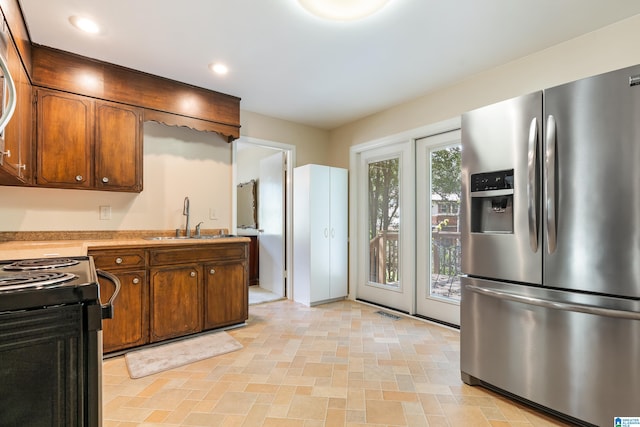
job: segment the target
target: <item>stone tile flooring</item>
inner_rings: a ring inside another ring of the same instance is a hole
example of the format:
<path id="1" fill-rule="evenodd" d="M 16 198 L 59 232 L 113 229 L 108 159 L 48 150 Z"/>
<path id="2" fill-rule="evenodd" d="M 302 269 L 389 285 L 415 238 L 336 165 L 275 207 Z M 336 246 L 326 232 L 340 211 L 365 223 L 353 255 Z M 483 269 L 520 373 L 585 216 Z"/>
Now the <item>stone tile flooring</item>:
<path id="1" fill-rule="evenodd" d="M 248 326 L 227 331 L 245 346 L 241 350 L 133 381 L 129 378 L 123 357 L 105 360 L 103 375 L 103 411 L 105 427 L 144 426 L 260 426 L 268 427 L 373 426 L 464 426 L 521 427 L 562 426 L 567 425 L 484 389 L 463 385 L 459 373 L 459 335 L 457 331 L 407 317 L 396 320 L 376 313 L 379 309 L 349 300 L 309 308 L 286 299 L 250 307 Z"/>

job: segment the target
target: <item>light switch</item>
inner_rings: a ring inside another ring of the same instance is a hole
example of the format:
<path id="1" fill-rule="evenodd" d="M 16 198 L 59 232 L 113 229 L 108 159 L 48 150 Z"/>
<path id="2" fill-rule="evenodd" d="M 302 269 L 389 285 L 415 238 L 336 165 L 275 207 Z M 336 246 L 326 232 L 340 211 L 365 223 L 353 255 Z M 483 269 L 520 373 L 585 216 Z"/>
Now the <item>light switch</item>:
<path id="1" fill-rule="evenodd" d="M 209 211 L 209 219 L 212 220 L 217 220 L 216 210 L 214 208 L 210 208 Z"/>
<path id="2" fill-rule="evenodd" d="M 110 220 L 111 218 L 111 206 L 100 206 L 99 211 L 100 209 L 100 220 Z"/>

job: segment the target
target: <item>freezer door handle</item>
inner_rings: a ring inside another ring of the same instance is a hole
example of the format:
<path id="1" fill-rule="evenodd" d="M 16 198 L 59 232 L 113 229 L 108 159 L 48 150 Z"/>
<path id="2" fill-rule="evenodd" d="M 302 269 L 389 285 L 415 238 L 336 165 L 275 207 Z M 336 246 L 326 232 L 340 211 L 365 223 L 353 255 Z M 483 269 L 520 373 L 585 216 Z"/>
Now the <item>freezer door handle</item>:
<path id="1" fill-rule="evenodd" d="M 546 198 L 546 226 L 548 253 L 551 254 L 556 251 L 557 241 L 556 216 L 556 167 L 556 122 L 553 115 L 549 115 L 547 120 L 546 141 L 545 166 Z"/>
<path id="2" fill-rule="evenodd" d="M 616 318 L 640 320 L 640 312 L 611 309 L 587 304 L 575 303 L 569 303 L 539 298 L 516 294 L 499 290 L 471 285 L 464 285 L 467 290 L 480 294 L 505 300 L 554 309 Z"/>
<path id="3" fill-rule="evenodd" d="M 528 222 L 530 246 L 533 252 L 537 252 L 538 246 L 537 206 L 537 185 L 536 176 L 538 129 L 537 118 L 534 117 L 531 122 L 529 134 L 528 147 L 528 180 L 527 184 L 528 206 Z"/>

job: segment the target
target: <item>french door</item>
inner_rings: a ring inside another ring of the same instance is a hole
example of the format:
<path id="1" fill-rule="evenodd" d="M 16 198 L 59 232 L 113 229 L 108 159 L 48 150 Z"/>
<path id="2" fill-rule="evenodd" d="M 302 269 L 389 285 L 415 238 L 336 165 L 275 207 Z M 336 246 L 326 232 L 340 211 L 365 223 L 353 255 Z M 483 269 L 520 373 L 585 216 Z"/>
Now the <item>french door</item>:
<path id="1" fill-rule="evenodd" d="M 460 166 L 460 131 L 458 130 L 416 140 L 416 237 L 416 314 L 459 326 L 460 280 L 459 281 L 461 252 L 459 226 L 460 200 L 461 195 Z"/>
<path id="2" fill-rule="evenodd" d="M 414 287 L 414 244 L 415 240 L 414 227 L 414 168 L 412 142 L 405 142 L 367 150 L 359 153 L 358 172 L 358 230 L 358 280 L 356 298 L 408 313 L 413 313 Z"/>
<path id="3" fill-rule="evenodd" d="M 401 143 L 380 145 L 358 151 L 354 164 L 357 207 L 350 225 L 356 232 L 357 262 L 355 295 L 356 299 L 459 326 L 460 282 L 459 278 L 461 250 L 458 223 L 461 191 L 460 146 L 461 130 L 453 130 Z"/>

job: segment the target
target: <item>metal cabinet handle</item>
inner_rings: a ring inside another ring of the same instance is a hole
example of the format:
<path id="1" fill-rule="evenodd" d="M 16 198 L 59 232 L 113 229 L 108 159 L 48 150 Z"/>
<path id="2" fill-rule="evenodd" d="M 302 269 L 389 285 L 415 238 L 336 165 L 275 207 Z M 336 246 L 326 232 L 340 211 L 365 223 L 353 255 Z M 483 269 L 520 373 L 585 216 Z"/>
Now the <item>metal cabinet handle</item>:
<path id="1" fill-rule="evenodd" d="M 324 236 L 326 239 L 329 235 L 329 231 L 328 228 L 325 228 L 324 231 Z"/>
<path id="2" fill-rule="evenodd" d="M 83 176 L 81 175 L 77 175 L 75 178 L 76 181 L 79 182 L 83 181 Z"/>
<path id="3" fill-rule="evenodd" d="M 528 170 L 527 195 L 528 201 L 528 221 L 530 246 L 534 253 L 538 248 L 537 201 L 537 185 L 536 174 L 538 138 L 538 131 L 537 118 L 534 117 L 531 122 L 529 131 L 528 152 L 528 160 L 527 164 Z"/>
<path id="4" fill-rule="evenodd" d="M 556 163 L 556 122 L 553 115 L 549 115 L 547 121 L 546 147 L 545 164 L 546 198 L 546 216 L 548 251 L 549 254 L 555 252 L 557 244 L 556 213 L 556 175 L 555 171 Z"/>
<path id="5" fill-rule="evenodd" d="M 103 177 L 102 180 L 103 183 L 107 183 L 109 182 L 109 178 L 107 177 Z"/>
<path id="6" fill-rule="evenodd" d="M 140 283 L 140 279 L 137 277 L 135 277 L 132 281 L 133 284 L 138 284 Z"/>
<path id="7" fill-rule="evenodd" d="M 211 274 L 215 274 L 215 269 L 211 268 L 213 269 L 210 269 L 209 273 Z"/>
<path id="8" fill-rule="evenodd" d="M 115 263 L 118 264 L 122 264 L 123 260 L 122 258 L 118 257 L 115 259 Z"/>
<path id="9" fill-rule="evenodd" d="M 190 277 L 196 277 L 196 273 L 197 272 L 194 271 L 190 272 Z"/>

